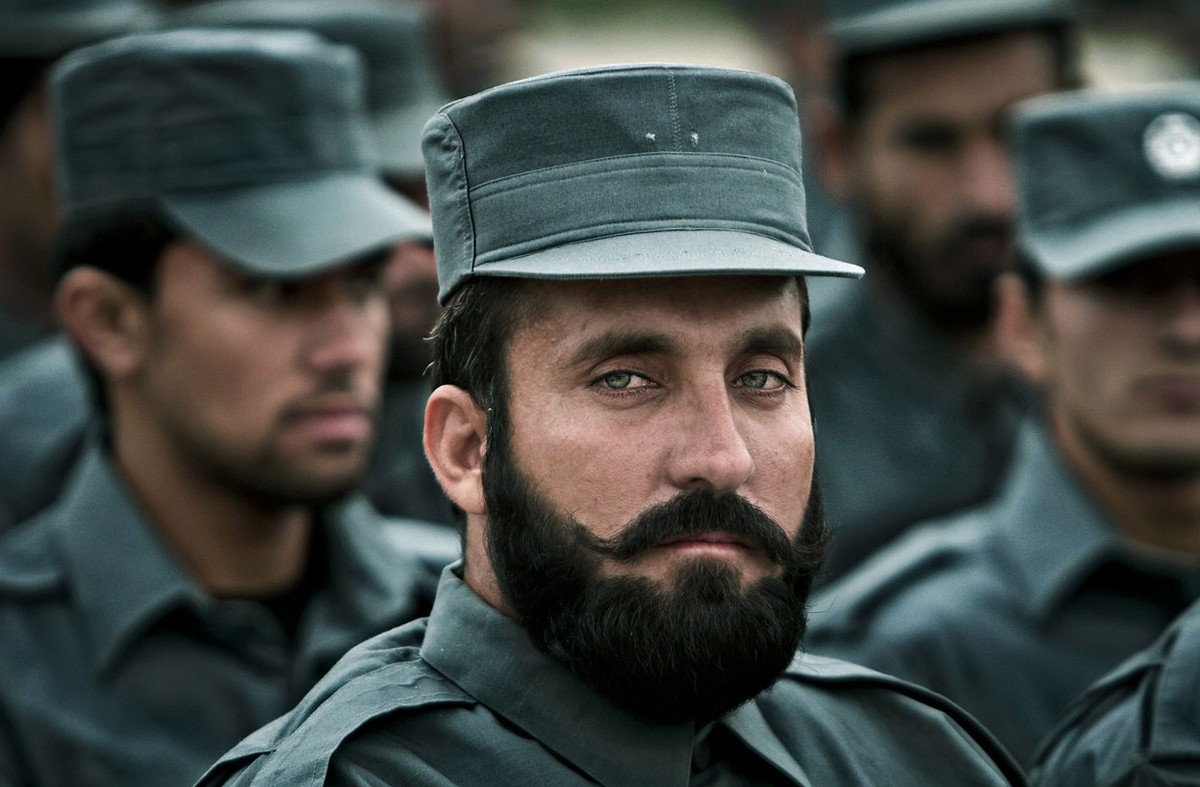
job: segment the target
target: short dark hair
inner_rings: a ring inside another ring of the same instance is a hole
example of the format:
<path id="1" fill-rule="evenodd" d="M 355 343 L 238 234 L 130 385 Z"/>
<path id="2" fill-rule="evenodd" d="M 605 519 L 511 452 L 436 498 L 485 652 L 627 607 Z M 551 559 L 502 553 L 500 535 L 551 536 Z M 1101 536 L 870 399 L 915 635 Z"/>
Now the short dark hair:
<path id="1" fill-rule="evenodd" d="M 166 248 L 182 236 L 155 208 L 143 206 L 73 218 L 69 221 L 57 238 L 54 254 L 55 268 L 60 277 L 74 267 L 87 266 L 103 270 L 129 285 L 150 300 L 156 295 L 160 259 Z M 80 356 L 89 385 L 92 403 L 101 420 L 107 420 L 110 407 L 105 383 L 99 371 L 82 351 Z"/>
<path id="2" fill-rule="evenodd" d="M 835 64 L 833 81 L 836 97 L 846 119 L 851 123 L 858 121 L 869 109 L 873 98 L 871 84 L 874 71 L 884 59 L 897 55 L 923 51 L 932 51 L 952 46 L 997 39 L 1024 33 L 1039 33 L 1045 36 L 1053 54 L 1056 87 L 1062 91 L 1082 86 L 1078 34 L 1073 25 L 1059 23 L 1033 26 L 1028 28 L 1016 28 L 976 35 L 965 36 L 874 52 L 857 54 L 838 58 Z"/>

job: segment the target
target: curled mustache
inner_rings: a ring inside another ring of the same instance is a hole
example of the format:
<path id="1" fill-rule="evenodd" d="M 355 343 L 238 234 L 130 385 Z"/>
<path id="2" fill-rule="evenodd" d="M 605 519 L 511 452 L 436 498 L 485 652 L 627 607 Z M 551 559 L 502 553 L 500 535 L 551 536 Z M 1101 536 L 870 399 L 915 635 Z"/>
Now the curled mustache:
<path id="1" fill-rule="evenodd" d="M 610 539 L 602 539 L 584 531 L 581 535 L 587 548 L 600 555 L 622 561 L 630 561 L 667 540 L 716 532 L 721 532 L 736 536 L 762 549 L 773 563 L 782 566 L 790 557 L 792 546 L 784 530 L 760 508 L 736 494 L 715 495 L 704 490 L 692 490 L 644 510 L 618 535 Z"/>

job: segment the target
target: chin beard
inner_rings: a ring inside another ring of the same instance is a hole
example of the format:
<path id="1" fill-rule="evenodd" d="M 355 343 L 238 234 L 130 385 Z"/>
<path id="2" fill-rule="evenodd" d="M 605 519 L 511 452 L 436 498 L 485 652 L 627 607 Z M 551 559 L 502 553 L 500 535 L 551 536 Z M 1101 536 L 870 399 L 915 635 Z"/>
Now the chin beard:
<path id="1" fill-rule="evenodd" d="M 602 540 L 537 494 L 510 455 L 505 439 L 493 440 L 485 459 L 483 480 L 489 514 L 488 551 L 501 589 L 537 647 L 566 665 L 580 679 L 617 706 L 645 719 L 658 722 L 706 721 L 720 717 L 772 685 L 792 659 L 805 631 L 807 598 L 829 539 L 815 482 L 803 525 L 794 541 L 765 513 L 739 496 L 690 491 L 642 513 L 611 541 Z M 631 561 L 667 537 L 717 530 L 742 535 L 760 547 L 779 568 L 779 573 L 743 589 L 740 571 L 716 559 L 697 558 L 682 565 L 664 582 L 629 576 L 601 577 L 602 561 Z"/>
<path id="2" fill-rule="evenodd" d="M 986 328 L 992 317 L 994 279 L 1012 261 L 994 260 L 987 266 L 970 261 L 970 244 L 975 241 L 988 240 L 1011 246 L 1011 228 L 1007 222 L 978 217 L 965 220 L 953 228 L 930 250 L 915 249 L 902 232 L 878 226 L 868 239 L 868 251 L 871 260 L 887 269 L 896 285 L 931 324 L 947 334 L 976 333 Z M 938 285 L 924 270 L 932 268 L 961 269 L 955 283 Z"/>

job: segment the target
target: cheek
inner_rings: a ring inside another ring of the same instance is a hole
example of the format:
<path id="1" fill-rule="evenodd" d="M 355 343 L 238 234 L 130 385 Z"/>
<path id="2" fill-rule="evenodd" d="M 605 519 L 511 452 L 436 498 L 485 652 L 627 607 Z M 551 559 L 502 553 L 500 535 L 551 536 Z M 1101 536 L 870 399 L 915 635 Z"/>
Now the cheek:
<path id="1" fill-rule="evenodd" d="M 749 490 L 755 502 L 784 527 L 799 526 L 810 497 L 813 478 L 815 450 L 811 425 L 806 417 L 763 433 L 760 447 L 756 450 L 755 471 Z"/>
<path id="2" fill-rule="evenodd" d="M 249 435 L 261 432 L 271 412 L 278 408 L 286 397 L 289 378 L 287 371 L 293 348 L 271 338 L 270 332 L 248 328 L 236 331 L 237 321 L 215 319 L 200 332 L 182 326 L 165 339 L 155 366 L 160 396 L 171 397 L 177 410 L 183 411 L 185 415 L 204 420 L 218 428 Z"/>
<path id="3" fill-rule="evenodd" d="M 602 537 L 612 536 L 649 505 L 669 498 L 672 492 L 663 488 L 664 445 L 654 419 L 624 418 L 580 404 L 573 396 L 540 400 L 514 392 L 510 402 L 522 402 L 512 410 L 512 450 L 523 471 L 535 488 L 561 510 L 570 513 Z"/>

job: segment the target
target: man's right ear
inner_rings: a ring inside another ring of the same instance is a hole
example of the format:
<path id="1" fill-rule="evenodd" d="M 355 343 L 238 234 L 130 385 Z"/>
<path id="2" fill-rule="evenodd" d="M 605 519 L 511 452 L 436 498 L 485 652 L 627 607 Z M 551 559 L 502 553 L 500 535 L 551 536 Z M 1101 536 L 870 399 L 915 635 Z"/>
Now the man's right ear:
<path id="1" fill-rule="evenodd" d="M 55 290 L 54 305 L 60 323 L 91 362 L 107 377 L 120 377 L 137 368 L 141 360 L 147 337 L 147 315 L 145 299 L 136 289 L 108 273 L 93 267 L 79 266 L 66 273 Z"/>
<path id="2" fill-rule="evenodd" d="M 426 405 L 424 427 L 424 446 L 428 460 L 439 483 L 452 502 L 468 514 L 483 515 L 486 511 L 482 482 L 482 463 L 485 446 L 487 415 L 466 390 L 452 385 L 442 385 L 432 392 Z"/>
<path id="3" fill-rule="evenodd" d="M 996 346 L 1001 356 L 1033 384 L 1041 384 L 1046 374 L 1046 363 L 1045 350 L 1042 344 L 1042 330 L 1030 292 L 1023 279 L 1017 273 L 1007 272 L 996 277 L 993 288 L 994 314 L 993 328 Z"/>

